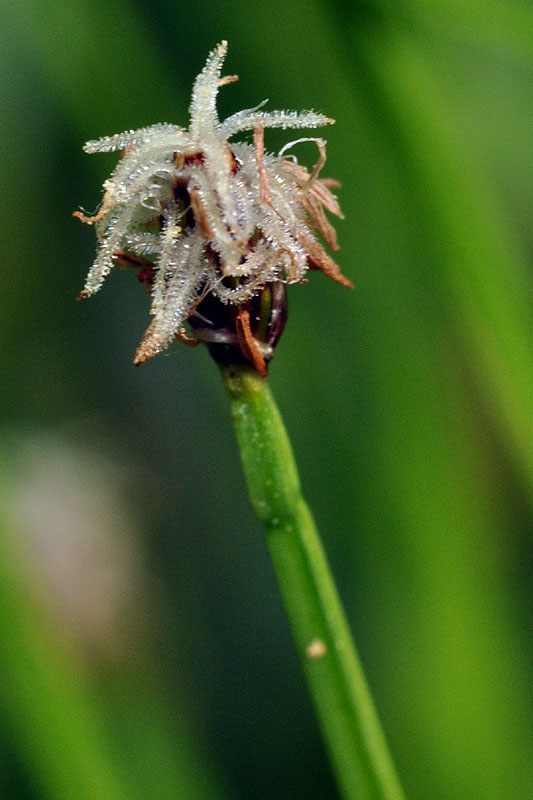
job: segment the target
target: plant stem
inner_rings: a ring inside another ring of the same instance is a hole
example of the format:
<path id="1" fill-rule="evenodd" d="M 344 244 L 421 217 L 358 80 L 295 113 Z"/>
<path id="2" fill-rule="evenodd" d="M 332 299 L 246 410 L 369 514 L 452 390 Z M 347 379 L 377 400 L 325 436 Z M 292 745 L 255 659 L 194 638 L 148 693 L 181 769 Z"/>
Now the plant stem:
<path id="1" fill-rule="evenodd" d="M 288 436 L 267 382 L 251 369 L 242 365 L 222 366 L 223 378 L 232 403 L 232 414 L 252 505 L 265 528 L 267 543 L 295 641 L 325 741 L 342 795 L 349 800 L 402 800 L 403 796 L 355 649 L 313 518 L 302 496 L 297 470 Z"/>

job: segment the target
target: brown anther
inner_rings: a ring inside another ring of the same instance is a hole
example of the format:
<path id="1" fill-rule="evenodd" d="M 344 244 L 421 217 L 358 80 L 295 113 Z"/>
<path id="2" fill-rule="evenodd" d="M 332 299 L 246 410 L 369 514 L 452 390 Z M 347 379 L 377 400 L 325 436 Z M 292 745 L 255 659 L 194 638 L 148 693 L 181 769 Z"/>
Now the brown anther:
<path id="1" fill-rule="evenodd" d="M 230 147 L 225 147 L 223 151 L 225 160 L 227 164 L 229 171 L 234 175 L 238 170 L 238 163 Z"/>
<path id="2" fill-rule="evenodd" d="M 108 186 L 104 195 L 100 209 L 94 216 L 88 216 L 80 211 L 74 211 L 73 216 L 79 219 L 83 222 L 91 225 L 103 218 L 114 205 L 113 198 L 114 191 L 112 186 Z"/>
<path id="3" fill-rule="evenodd" d="M 72 216 L 79 219 L 83 222 L 87 224 L 91 225 L 98 221 L 106 214 L 109 209 L 108 207 L 102 206 L 102 208 L 98 211 L 96 215 L 90 216 L 85 215 L 82 211 L 74 211 Z"/>
<path id="4" fill-rule="evenodd" d="M 342 186 L 341 182 L 335 179 L 331 178 L 321 178 L 318 182 L 328 189 L 336 189 Z"/>
<path id="5" fill-rule="evenodd" d="M 238 75 L 229 75 L 221 77 L 217 81 L 217 86 L 220 87 L 224 86 L 231 83 L 238 81 Z"/>
<path id="6" fill-rule="evenodd" d="M 189 191 L 190 204 L 194 217 L 195 223 L 199 225 L 199 226 L 205 239 L 210 239 L 214 238 L 214 233 L 212 229 L 205 209 L 198 192 L 196 189 L 191 188 Z"/>
<path id="7" fill-rule="evenodd" d="M 353 289 L 354 287 L 353 283 L 343 275 L 339 267 L 327 254 L 321 245 L 311 236 L 302 237 L 302 242 L 306 250 L 309 268 L 321 271 L 327 276 L 344 286 Z"/>
<path id="8" fill-rule="evenodd" d="M 176 338 L 183 343 L 190 347 L 197 347 L 201 343 L 200 340 L 193 336 L 189 335 L 184 327 L 180 326 L 176 333 Z"/>
<path id="9" fill-rule="evenodd" d="M 313 191 L 314 186 L 307 195 L 302 193 L 301 201 L 315 227 L 320 233 L 328 245 L 334 250 L 338 250 L 339 246 L 337 240 L 336 231 L 327 218 L 324 212 L 322 204 Z"/>
<path id="10" fill-rule="evenodd" d="M 261 125 L 254 129 L 253 139 L 258 173 L 260 192 L 260 199 L 262 203 L 266 204 L 270 203 L 271 195 L 267 173 L 264 164 L 264 129 Z"/>
<path id="11" fill-rule="evenodd" d="M 266 378 L 267 372 L 266 363 L 256 340 L 251 330 L 250 323 L 250 313 L 246 310 L 240 309 L 237 313 L 235 319 L 235 327 L 238 344 L 243 354 L 261 376 Z"/>
<path id="12" fill-rule="evenodd" d="M 319 202 L 324 206 L 326 210 L 340 218 L 344 218 L 337 199 L 329 190 L 341 187 L 340 182 L 330 178 L 317 178 L 307 190 L 307 195 L 314 195 Z M 283 160 L 282 164 L 285 170 L 293 174 L 301 185 L 302 191 L 307 183 L 308 184 L 311 177 L 306 168 L 289 160 Z"/>

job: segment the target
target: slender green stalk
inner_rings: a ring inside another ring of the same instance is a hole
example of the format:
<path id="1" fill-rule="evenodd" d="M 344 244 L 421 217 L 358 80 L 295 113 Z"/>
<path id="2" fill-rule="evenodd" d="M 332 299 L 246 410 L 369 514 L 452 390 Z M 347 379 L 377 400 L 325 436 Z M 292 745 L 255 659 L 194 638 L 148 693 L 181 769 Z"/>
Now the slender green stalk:
<path id="1" fill-rule="evenodd" d="M 324 737 L 342 794 L 350 800 L 401 800 L 403 796 L 353 643 L 314 521 L 301 493 L 298 475 L 288 436 L 266 381 L 248 367 L 233 365 L 222 367 L 223 378 L 232 403 L 232 414 L 250 496 L 255 512 L 264 524 L 268 546 L 294 637 Z"/>

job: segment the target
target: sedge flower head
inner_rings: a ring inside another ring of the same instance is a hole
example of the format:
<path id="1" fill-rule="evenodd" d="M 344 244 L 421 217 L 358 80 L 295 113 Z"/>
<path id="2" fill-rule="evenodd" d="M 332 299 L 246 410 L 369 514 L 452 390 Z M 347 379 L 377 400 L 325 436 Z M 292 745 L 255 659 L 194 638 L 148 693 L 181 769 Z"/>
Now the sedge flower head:
<path id="1" fill-rule="evenodd" d="M 325 160 L 325 140 L 315 138 L 320 158 L 311 172 L 286 153 L 292 145 L 309 139 L 299 139 L 286 145 L 277 156 L 264 152 L 263 137 L 264 128 L 314 128 L 334 121 L 315 111 L 263 111 L 264 104 L 236 113 L 221 122 L 216 113 L 216 98 L 220 86 L 237 80 L 236 76 L 219 77 L 228 45 L 223 41 L 211 54 L 193 86 L 189 129 L 172 124 L 160 124 L 87 142 L 84 148 L 88 153 L 122 150 L 122 158 L 106 183 L 100 209 L 92 218 L 75 211 L 80 220 L 94 225 L 99 242 L 98 251 L 81 296 L 88 296 L 98 291 L 114 264 L 137 267 L 139 279 L 147 284 L 152 297 L 152 319 L 134 359 L 139 364 L 164 349 L 176 336 L 191 341 L 182 325 L 202 318 L 201 310 L 206 298 L 228 307 L 237 320 L 234 332 L 224 332 L 225 338 L 233 336 L 247 358 L 256 363 L 270 356 L 267 345 L 258 348 L 246 316 L 249 306 L 265 287 L 302 281 L 308 269 L 320 269 L 336 281 L 351 286 L 316 237 L 316 230 L 332 249 L 337 249 L 336 235 L 323 209 L 342 217 L 337 199 L 330 190 L 339 184 L 318 176 Z M 253 130 L 253 143 L 231 141 L 236 134 Z M 193 329 L 194 339 L 202 339 L 201 325 Z M 210 331 L 211 342 L 216 340 L 216 331 Z"/>

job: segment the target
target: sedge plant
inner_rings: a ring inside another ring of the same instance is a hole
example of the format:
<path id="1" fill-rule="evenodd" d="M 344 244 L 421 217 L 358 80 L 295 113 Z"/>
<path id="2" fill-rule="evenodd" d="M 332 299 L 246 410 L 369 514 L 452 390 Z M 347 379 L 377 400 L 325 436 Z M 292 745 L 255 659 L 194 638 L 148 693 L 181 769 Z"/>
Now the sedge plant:
<path id="1" fill-rule="evenodd" d="M 86 143 L 86 153 L 120 150 L 123 156 L 105 185 L 102 203 L 96 215 L 74 214 L 95 228 L 100 245 L 80 297 L 86 297 L 98 291 L 114 264 L 133 269 L 152 297 L 151 321 L 133 359 L 138 365 L 164 350 L 177 338 L 191 347 L 204 343 L 219 366 L 230 401 L 244 471 L 253 508 L 265 528 L 266 540 L 300 659 L 340 790 L 348 800 L 399 800 L 403 797 L 313 518 L 301 494 L 298 473 L 287 434 L 267 382 L 267 367 L 286 322 L 285 285 L 304 282 L 309 270 L 319 270 L 343 286 L 353 287 L 318 239 L 318 233 L 331 250 L 338 249 L 335 231 L 325 213 L 343 216 L 333 190 L 340 184 L 320 175 L 326 159 L 326 141 L 319 137 L 303 137 L 287 143 L 276 156 L 264 151 L 265 128 L 314 128 L 334 122 L 319 112 L 263 111 L 264 104 L 236 113 L 220 123 L 215 107 L 219 87 L 237 80 L 237 76 L 220 76 L 227 45 L 223 41 L 211 54 L 194 84 L 188 130 L 173 124 L 159 124 Z M 288 151 L 304 140 L 317 145 L 318 160 L 310 172 Z M 253 143 L 229 141 L 242 131 L 253 131 Z"/>

